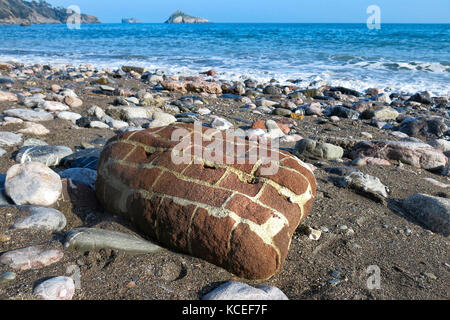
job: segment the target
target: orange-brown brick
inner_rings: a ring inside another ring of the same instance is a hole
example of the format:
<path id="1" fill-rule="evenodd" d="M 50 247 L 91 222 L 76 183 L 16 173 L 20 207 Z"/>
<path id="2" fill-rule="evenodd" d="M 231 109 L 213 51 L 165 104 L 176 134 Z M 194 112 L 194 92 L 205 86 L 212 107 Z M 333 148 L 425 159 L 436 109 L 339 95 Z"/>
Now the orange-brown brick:
<path id="1" fill-rule="evenodd" d="M 236 143 L 244 146 L 245 163 L 238 164 L 233 154 L 240 149 L 234 144 L 230 155 L 225 155 L 216 162 L 203 159 L 197 164 L 191 157 L 187 163 L 177 164 L 172 161 L 172 151 L 179 141 L 170 141 L 174 130 L 183 129 L 188 135 L 187 141 L 194 142 L 194 125 L 178 123 L 167 127 L 120 134 L 109 140 L 100 157 L 96 187 L 97 195 L 100 202 L 109 213 L 117 214 L 131 221 L 134 226 L 151 238 L 170 249 L 195 256 L 224 268 L 238 276 L 254 280 L 267 279 L 279 272 L 288 253 L 292 235 L 296 228 L 311 210 L 316 192 L 316 181 L 312 172 L 307 167 L 288 152 L 268 149 L 268 156 L 273 155 L 279 156 L 278 171 L 273 174 L 264 173 L 261 169 L 270 167 L 270 164 L 255 165 L 248 157 L 250 146 L 248 140 L 234 139 Z M 285 196 L 286 189 L 292 194 L 302 196 L 304 203 L 292 203 Z M 205 150 L 213 141 L 199 141 L 199 150 Z M 187 148 L 185 154 L 192 156 L 195 150 L 192 146 Z M 229 141 L 222 133 L 214 139 Z M 202 135 L 210 128 L 200 127 Z M 227 164 L 226 159 L 234 161 Z"/>

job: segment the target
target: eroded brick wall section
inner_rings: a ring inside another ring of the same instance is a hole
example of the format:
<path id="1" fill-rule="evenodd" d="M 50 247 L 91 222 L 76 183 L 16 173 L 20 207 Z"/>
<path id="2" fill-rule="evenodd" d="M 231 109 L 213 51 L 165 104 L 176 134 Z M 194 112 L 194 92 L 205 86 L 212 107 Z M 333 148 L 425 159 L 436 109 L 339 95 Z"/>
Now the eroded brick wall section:
<path id="1" fill-rule="evenodd" d="M 196 148 L 204 151 L 207 146 L 226 137 L 221 133 L 206 137 L 205 132 L 208 128 L 202 127 L 203 140 L 199 143 L 194 137 L 194 126 L 189 124 L 178 124 L 167 127 L 119 134 L 108 142 L 101 155 L 98 168 L 97 197 L 108 212 L 121 215 L 154 240 L 171 249 L 198 257 L 224 268 L 240 277 L 256 280 L 267 279 L 280 271 L 288 252 L 292 236 L 296 228 L 311 210 L 316 193 L 316 181 L 312 172 L 304 163 L 287 152 L 268 149 L 268 156 L 273 152 L 279 152 L 279 171 L 273 175 L 264 174 L 261 169 L 271 164 L 254 163 L 247 157 L 256 144 L 240 139 L 235 141 L 234 145 L 220 161 L 212 161 L 201 157 L 184 164 L 173 164 L 172 153 L 180 141 L 172 141 L 172 134 L 177 128 L 186 130 L 192 145 L 186 152 L 193 156 Z M 236 161 L 236 152 L 240 146 L 246 154 L 239 164 L 227 164 L 226 159 Z"/>

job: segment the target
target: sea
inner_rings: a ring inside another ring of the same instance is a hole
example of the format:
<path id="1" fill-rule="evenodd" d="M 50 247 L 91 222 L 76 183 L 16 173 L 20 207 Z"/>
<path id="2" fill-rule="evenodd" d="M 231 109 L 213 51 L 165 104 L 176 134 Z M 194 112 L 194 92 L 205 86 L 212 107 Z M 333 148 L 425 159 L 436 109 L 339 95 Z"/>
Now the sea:
<path id="1" fill-rule="evenodd" d="M 450 24 L 382 24 L 380 29 L 371 29 L 365 24 L 327 24 L 221 23 L 180 25 L 174 24 L 113 24 L 81 25 L 79 30 L 65 25 L 34 25 L 29 27 L 13 26 L 0 26 L 0 61 L 16 61 L 25 63 L 66 64 L 77 66 L 81 64 L 91 64 L 98 67 L 110 67 L 117 68 L 123 65 L 143 66 L 151 71 L 160 70 L 168 74 L 193 75 L 212 69 L 216 71 L 220 79 L 233 80 L 253 79 L 263 81 L 274 79 L 283 84 L 296 79 L 297 85 L 305 87 L 314 81 L 324 81 L 333 86 L 343 86 L 362 91 L 372 86 L 397 92 L 411 93 L 427 90 L 436 95 L 450 95 Z"/>

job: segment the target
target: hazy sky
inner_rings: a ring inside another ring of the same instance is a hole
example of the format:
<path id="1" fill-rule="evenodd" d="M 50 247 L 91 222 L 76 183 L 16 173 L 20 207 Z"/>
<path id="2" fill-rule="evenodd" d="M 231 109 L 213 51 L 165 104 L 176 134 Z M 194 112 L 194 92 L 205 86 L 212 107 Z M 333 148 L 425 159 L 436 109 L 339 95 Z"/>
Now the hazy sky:
<path id="1" fill-rule="evenodd" d="M 46 0 L 56 6 L 63 6 L 78 5 L 83 13 L 88 13 L 99 17 L 102 22 L 120 22 L 122 18 L 136 17 L 144 22 L 164 22 L 172 12 L 178 9 L 195 16 L 200 16 L 215 22 L 318 22 L 322 23 L 333 22 L 365 23 L 367 19 L 366 8 L 371 5 L 378 5 L 381 10 L 381 22 L 387 23 L 391 22 L 404 23 L 450 23 L 450 0 L 313 0 L 228 0 L 222 1 L 204 0 L 71 0 Z"/>

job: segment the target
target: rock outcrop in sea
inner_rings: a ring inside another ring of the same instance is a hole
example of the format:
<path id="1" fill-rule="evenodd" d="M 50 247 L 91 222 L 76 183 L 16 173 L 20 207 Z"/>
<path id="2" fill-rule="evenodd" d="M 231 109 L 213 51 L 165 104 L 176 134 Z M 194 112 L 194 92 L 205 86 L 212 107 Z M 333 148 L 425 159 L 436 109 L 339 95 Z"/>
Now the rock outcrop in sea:
<path id="1" fill-rule="evenodd" d="M 173 23 L 177 24 L 192 23 L 211 23 L 207 19 L 196 17 L 191 16 L 179 10 L 175 12 L 174 12 L 165 23 Z"/>
<path id="2" fill-rule="evenodd" d="M 53 7 L 45 1 L 35 2 L 37 1 L 30 2 L 19 0 L 0 0 L 0 24 L 19 24 L 23 26 L 33 24 L 59 24 L 66 23 L 67 19 L 71 16 L 70 10 L 68 14 L 67 9 L 60 7 Z M 83 24 L 90 24 L 101 23 L 97 17 L 85 14 L 81 14 L 80 21 Z"/>

